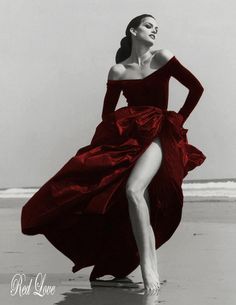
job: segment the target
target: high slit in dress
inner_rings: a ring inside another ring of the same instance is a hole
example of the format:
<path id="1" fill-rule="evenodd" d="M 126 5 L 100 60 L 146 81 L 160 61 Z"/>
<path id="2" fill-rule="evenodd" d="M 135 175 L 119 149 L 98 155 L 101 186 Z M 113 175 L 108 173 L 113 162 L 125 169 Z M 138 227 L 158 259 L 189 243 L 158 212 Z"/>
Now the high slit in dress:
<path id="1" fill-rule="evenodd" d="M 206 157 L 198 148 L 188 143 L 187 132 L 183 125 L 201 97 L 204 89 L 196 77 L 173 56 L 166 64 L 143 79 L 117 80 L 107 80 L 107 90 L 104 98 L 101 122 L 97 126 L 90 144 L 79 149 L 56 174 L 47 181 L 23 206 L 21 214 L 21 225 L 22 233 L 28 235 L 43 234 L 51 244 L 73 262 L 72 272 L 76 272 L 88 266 L 94 266 L 90 276 L 90 281 L 105 275 L 112 275 L 116 277 L 124 277 L 131 273 L 139 264 L 140 260 L 130 221 L 125 188 L 128 177 L 136 161 L 156 137 L 160 138 L 163 156 L 160 168 L 148 186 L 150 201 L 151 224 L 155 235 L 156 249 L 168 240 L 176 230 L 181 220 L 183 201 L 182 183 L 185 176 L 192 170 L 203 163 Z M 171 76 L 175 78 L 190 90 L 179 112 L 167 110 L 169 80 Z M 127 106 L 115 110 L 121 91 L 126 98 Z"/>

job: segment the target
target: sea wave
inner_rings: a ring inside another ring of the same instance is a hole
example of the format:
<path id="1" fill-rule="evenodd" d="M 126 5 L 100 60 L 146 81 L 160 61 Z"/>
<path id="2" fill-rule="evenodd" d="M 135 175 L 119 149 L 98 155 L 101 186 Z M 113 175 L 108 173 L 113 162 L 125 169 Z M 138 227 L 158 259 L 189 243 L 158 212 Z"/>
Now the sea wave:
<path id="1" fill-rule="evenodd" d="M 193 197 L 198 199 L 203 198 L 203 199 L 212 198 L 221 198 L 236 199 L 236 181 L 220 181 L 218 182 L 214 181 L 200 182 L 202 181 L 196 182 L 184 182 L 182 185 L 183 193 L 186 200 Z M 28 198 L 32 197 L 34 193 L 38 192 L 38 188 L 9 188 L 5 189 L 0 189 L 0 198 Z"/>
<path id="2" fill-rule="evenodd" d="M 32 195 L 38 191 L 38 188 L 8 188 L 6 189 L 1 189 L 0 192 L 0 198 L 28 198 L 32 197 Z"/>
<path id="3" fill-rule="evenodd" d="M 183 190 L 184 196 L 189 197 L 219 197 L 236 198 L 236 182 L 234 181 L 223 181 L 225 182 L 220 181 L 218 182 L 212 181 L 208 182 L 188 183 L 183 183 Z"/>

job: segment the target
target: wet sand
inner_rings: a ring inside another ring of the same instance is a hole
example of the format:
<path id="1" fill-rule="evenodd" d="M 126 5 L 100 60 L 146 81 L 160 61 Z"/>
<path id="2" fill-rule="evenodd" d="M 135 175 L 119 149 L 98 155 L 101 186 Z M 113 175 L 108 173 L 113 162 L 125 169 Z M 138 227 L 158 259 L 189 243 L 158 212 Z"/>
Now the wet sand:
<path id="1" fill-rule="evenodd" d="M 145 295 L 143 291 L 143 285 L 139 284 L 138 288 L 131 288 L 91 287 L 88 277 L 92 267 L 85 268 L 75 274 L 71 272 L 72 262 L 49 243 L 43 235 L 27 236 L 22 234 L 20 228 L 20 210 L 26 199 L 0 199 L 0 241 L 1 245 L 0 260 L 0 287 L 1 303 L 6 305 L 13 304 L 53 304 L 112 305 L 120 304 L 152 305 L 162 303 L 170 305 L 229 305 L 236 304 L 235 281 L 236 246 L 235 242 L 236 230 L 236 202 L 199 202 L 195 201 L 185 202 L 184 207 L 182 221 L 172 238 L 157 251 L 160 277 L 162 283 L 159 295 Z M 28 294 L 20 296 L 18 291 L 13 297 L 10 293 L 11 280 L 16 273 L 26 275 L 26 281 L 21 284 L 28 285 L 31 279 L 32 283 Z M 41 297 L 33 294 L 35 277 L 40 273 L 45 276 L 44 285 L 49 286 L 55 285 L 55 294 Z M 142 281 L 141 272 L 139 267 L 128 276 L 135 284 Z"/>

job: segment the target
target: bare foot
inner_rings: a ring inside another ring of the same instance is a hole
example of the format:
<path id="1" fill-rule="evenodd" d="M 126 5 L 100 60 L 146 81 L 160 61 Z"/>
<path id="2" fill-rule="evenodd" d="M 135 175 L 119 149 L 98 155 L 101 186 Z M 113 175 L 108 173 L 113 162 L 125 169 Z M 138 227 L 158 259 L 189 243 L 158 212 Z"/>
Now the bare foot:
<path id="1" fill-rule="evenodd" d="M 141 265 L 141 270 L 144 284 L 145 290 L 149 291 L 150 292 L 157 291 L 160 287 L 159 277 L 157 277 L 154 270 L 153 270 L 151 265 L 149 266 L 145 265 Z"/>

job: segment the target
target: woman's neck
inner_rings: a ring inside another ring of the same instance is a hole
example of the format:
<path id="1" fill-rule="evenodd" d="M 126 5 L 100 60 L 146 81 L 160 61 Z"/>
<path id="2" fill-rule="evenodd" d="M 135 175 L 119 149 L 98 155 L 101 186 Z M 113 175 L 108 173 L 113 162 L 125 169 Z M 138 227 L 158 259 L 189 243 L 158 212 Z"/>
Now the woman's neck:
<path id="1" fill-rule="evenodd" d="M 140 66 L 144 65 L 147 60 L 153 55 L 150 49 L 150 46 L 141 45 L 138 46 L 134 44 L 132 47 L 131 53 L 129 58 L 130 62 L 135 63 L 136 63 Z"/>

